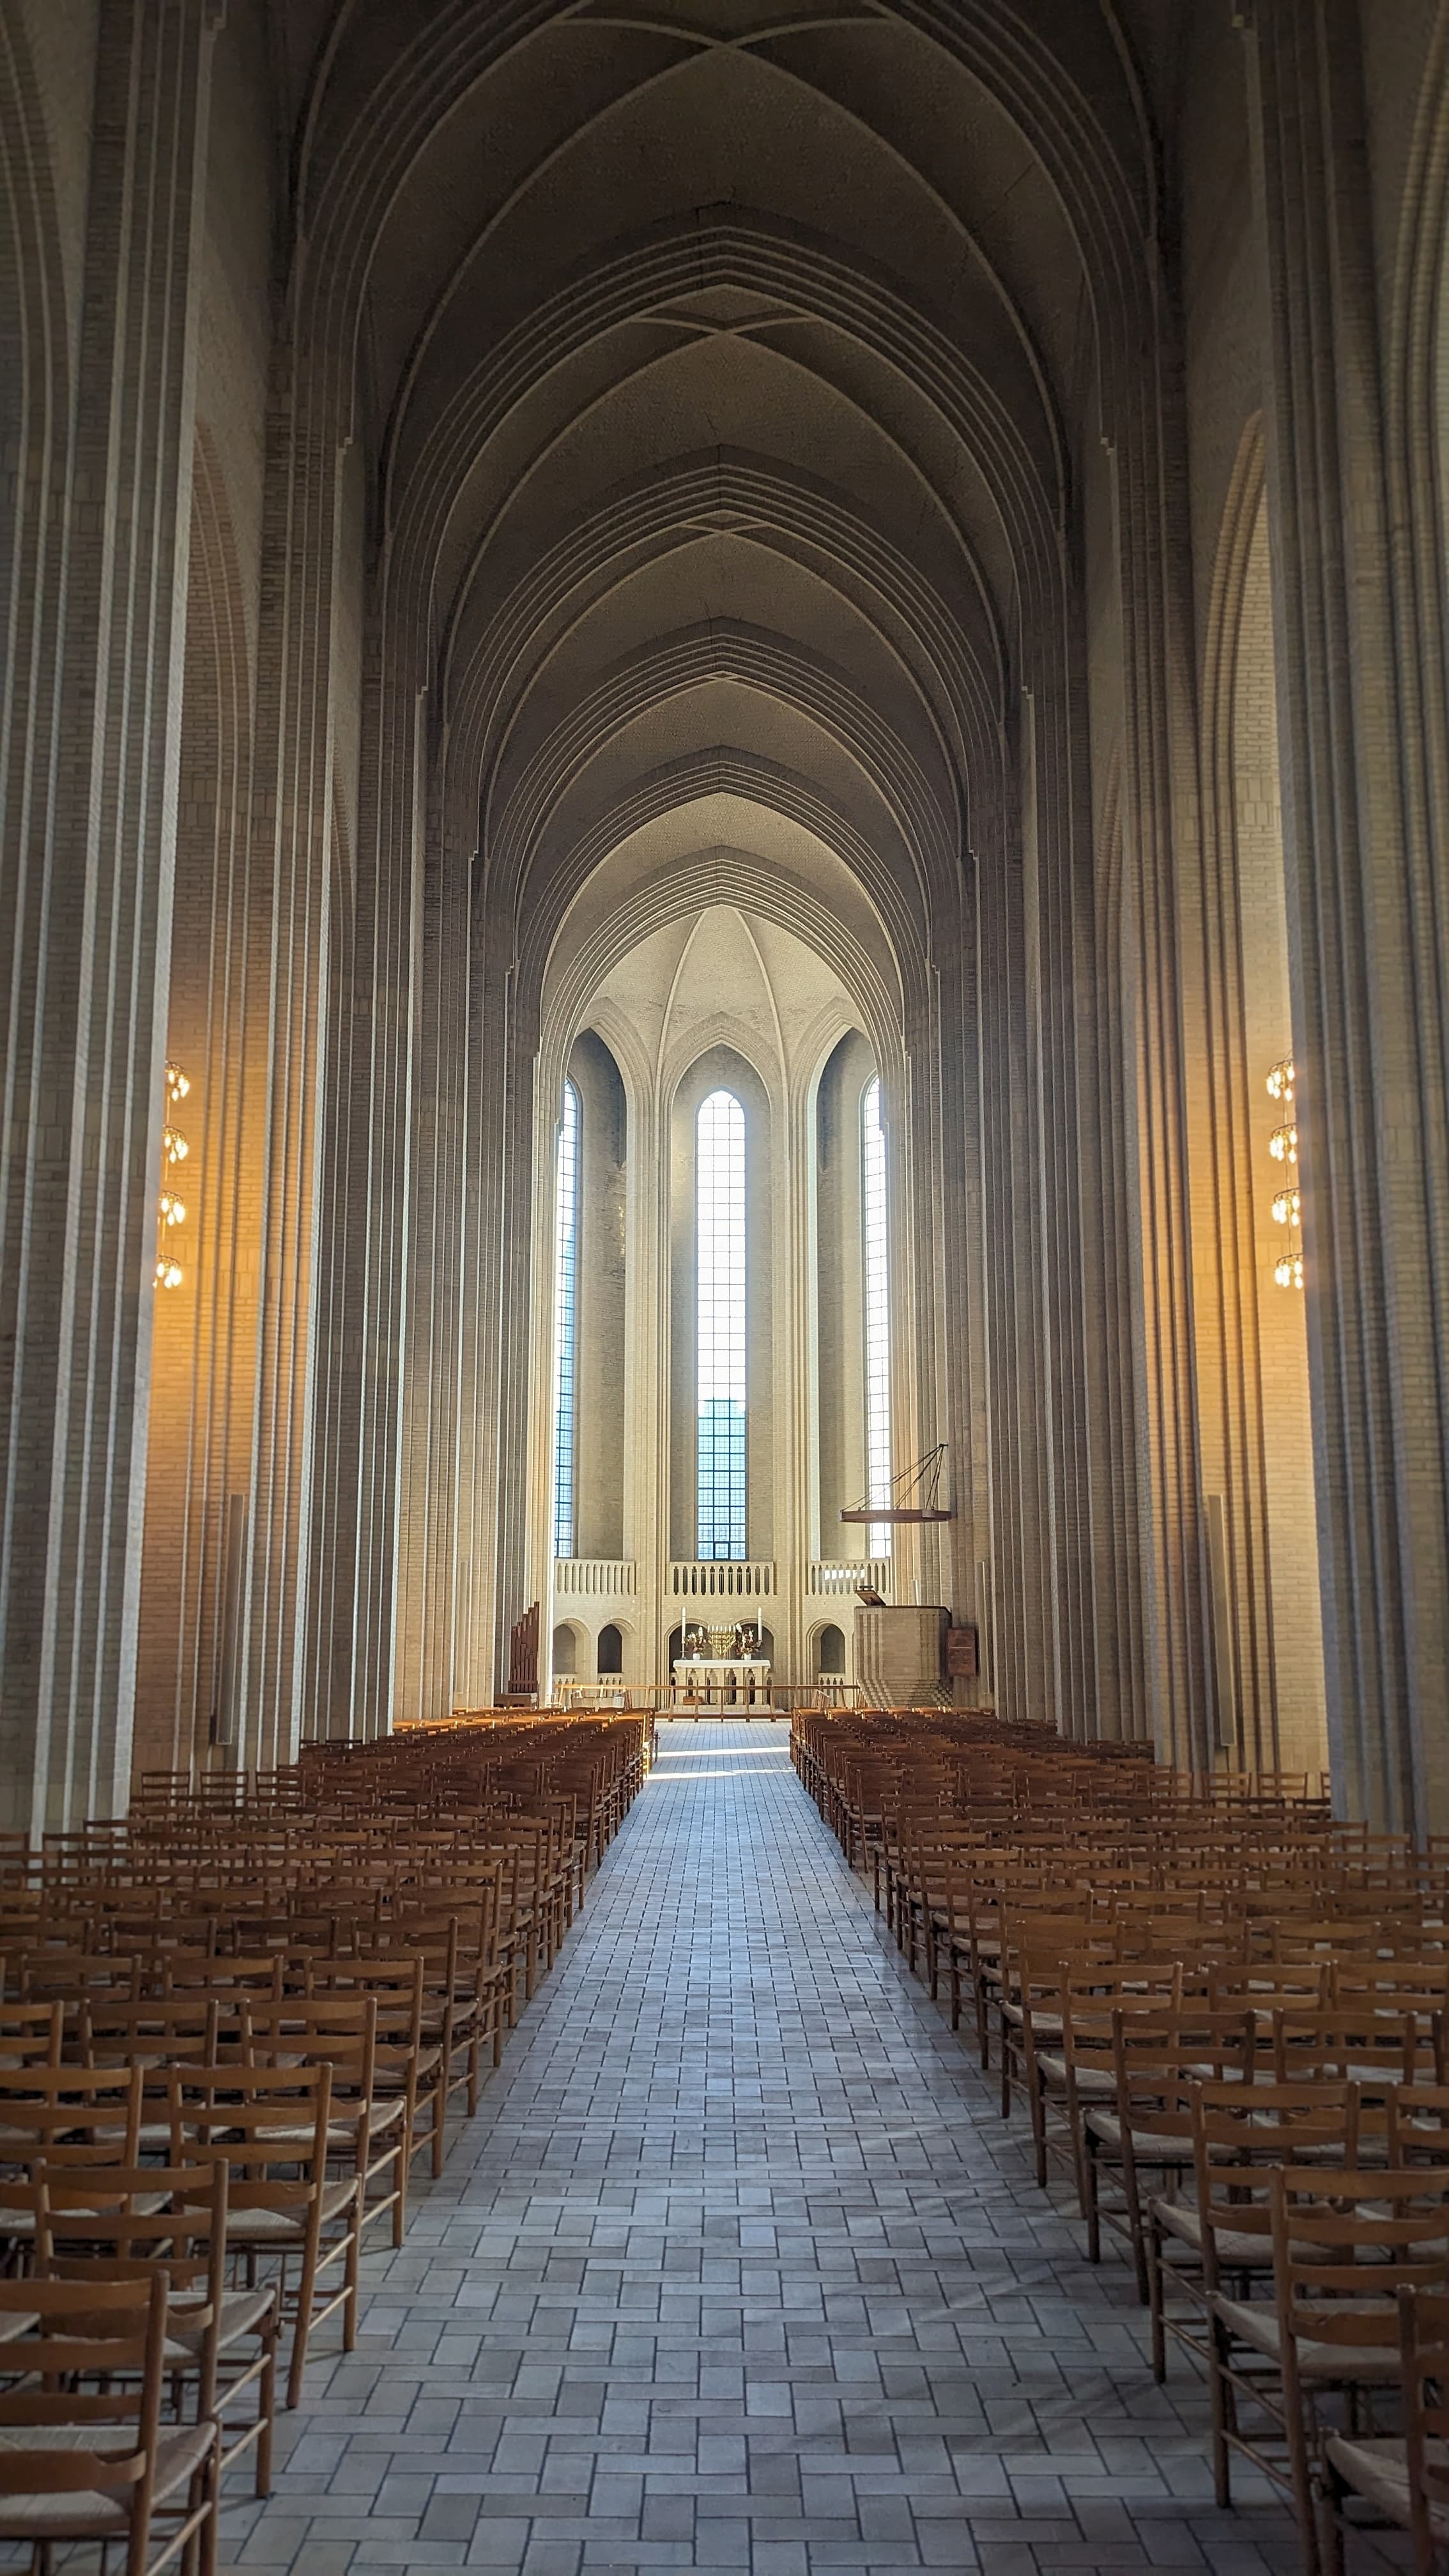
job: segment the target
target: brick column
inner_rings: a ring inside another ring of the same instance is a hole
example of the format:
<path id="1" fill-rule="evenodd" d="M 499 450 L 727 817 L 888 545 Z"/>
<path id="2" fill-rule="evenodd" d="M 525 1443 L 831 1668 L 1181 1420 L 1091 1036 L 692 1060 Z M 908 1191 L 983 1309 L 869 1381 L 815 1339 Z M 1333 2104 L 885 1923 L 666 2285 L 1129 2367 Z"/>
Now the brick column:
<path id="1" fill-rule="evenodd" d="M 55 696 L 27 708 L 40 800 L 33 805 L 17 882 L 17 971 L 4 996 L 10 1066 L 3 1269 L 15 1286 L 0 1361 L 6 1473 L 0 1755 L 6 1822 L 37 1827 L 124 1808 L 129 1785 L 144 1480 L 194 423 L 197 258 L 203 208 L 214 10 L 203 0 L 107 0 L 100 13 L 86 247 L 67 493 L 68 555 L 56 609 Z"/>
<path id="2" fill-rule="evenodd" d="M 1339 1806 L 1388 1827 L 1449 1824 L 1449 1748 L 1444 1721 L 1449 1585 L 1446 1555 L 1445 1410 L 1432 1238 L 1449 1198 L 1431 1099 L 1444 1043 L 1441 1002 L 1418 988 L 1413 892 L 1406 863 L 1398 705 L 1358 14 L 1351 0 L 1260 0 L 1245 11 L 1255 178 L 1269 277 L 1267 455 L 1301 1174 L 1330 1741 Z"/>

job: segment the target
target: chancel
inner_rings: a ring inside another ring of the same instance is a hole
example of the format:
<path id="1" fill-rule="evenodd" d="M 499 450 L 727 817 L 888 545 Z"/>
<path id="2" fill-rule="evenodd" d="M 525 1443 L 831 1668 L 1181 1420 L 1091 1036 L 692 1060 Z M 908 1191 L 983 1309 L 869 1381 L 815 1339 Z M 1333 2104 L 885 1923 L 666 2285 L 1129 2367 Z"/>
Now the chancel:
<path id="1" fill-rule="evenodd" d="M 0 0 L 0 2011 L 51 1995 L 31 1941 L 86 1961 L 132 1926 L 141 1958 L 258 1935 L 258 1956 L 326 1936 L 425 1963 L 376 2003 L 374 2044 L 445 2050 L 437 2156 L 461 2101 L 502 2141 L 572 2096 L 540 2038 L 568 1994 L 591 2070 L 596 2008 L 647 2097 L 633 2129 L 589 2074 L 621 2171 L 654 2185 L 652 2121 L 721 2046 L 709 1978 L 819 2080 L 798 2139 L 875 2188 L 895 2112 L 846 2147 L 875 2055 L 841 2036 L 867 1987 L 945 2200 L 960 2015 L 999 2009 L 965 1974 L 959 1796 L 1052 1894 L 1022 1809 L 1110 1819 L 1136 1784 L 1144 1876 L 1206 1910 L 1214 1844 L 1171 1819 L 1231 1816 L 1244 1922 L 1258 1899 L 1244 1819 L 1269 1800 L 1325 1927 L 1392 1880 L 1431 1889 L 1449 1803 L 1449 0 Z M 793 2434 L 710 2557 L 715 2490 L 655 2494 L 639 2425 L 621 2470 L 542 2462 L 511 2567 L 808 2565 L 813 2370 L 907 2406 L 882 2335 L 868 2353 L 810 2347 L 759 2406 Z M 990 2564 L 991 2531 L 942 2553 L 902 2425 L 891 2493 L 827 2478 L 819 2564 Z M 576 2348 L 543 2299 L 517 2400 L 592 2351 L 587 2252 Z M 778 2144 L 737 2015 L 735 2177 Z M 461 2490 L 446 2486 L 382 2552 L 471 2546 Z M 787 2004 L 788 1951 L 830 1920 L 815 2003 Z M 59 1996 L 55 2065 L 79 2065 L 89 1989 Z M 1007 1957 L 1011 1905 L 971 1883 L 971 1919 Z M 1091 2514 L 1032 2562 L 1083 2565 Z M 1324 2013 L 1353 1985 L 1338 1951 L 1313 1988 Z M 690 2348 L 701 2422 L 727 2379 Z M 1325 2432 L 1302 2476 L 1337 2511 Z M 356 2332 L 358 2247 L 336 2253 Z M 352 2549 L 318 2514 L 301 2551 Z M 404 2075 L 410 2164 L 427 2124 Z"/>

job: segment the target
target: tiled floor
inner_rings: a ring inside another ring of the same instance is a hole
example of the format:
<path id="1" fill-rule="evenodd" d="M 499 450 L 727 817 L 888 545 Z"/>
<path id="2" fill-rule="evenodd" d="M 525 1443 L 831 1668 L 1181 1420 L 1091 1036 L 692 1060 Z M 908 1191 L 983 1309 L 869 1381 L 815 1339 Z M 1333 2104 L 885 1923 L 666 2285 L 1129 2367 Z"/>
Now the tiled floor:
<path id="1" fill-rule="evenodd" d="M 285 2421 L 282 2474 L 266 2508 L 228 2508 L 222 2563 L 324 2576 L 463 2567 L 555 2576 L 698 2568 L 786 2576 L 931 2567 L 1025 2576 L 1170 2567 L 1251 2576 L 1298 2565 L 1290 2524 L 1271 2506 L 1217 2514 L 1205 2469 L 1203 2396 L 1184 2366 L 1157 2392 L 1121 2264 L 1085 2265 L 1076 2226 L 1053 2214 L 949 2029 L 904 1973 L 790 1769 L 783 1723 L 666 1725 L 658 1768 L 609 1854 L 580 1922 L 438 2188 L 420 2198 L 403 2251 L 375 2261 L 359 2351 L 309 2370 L 305 2409 Z"/>

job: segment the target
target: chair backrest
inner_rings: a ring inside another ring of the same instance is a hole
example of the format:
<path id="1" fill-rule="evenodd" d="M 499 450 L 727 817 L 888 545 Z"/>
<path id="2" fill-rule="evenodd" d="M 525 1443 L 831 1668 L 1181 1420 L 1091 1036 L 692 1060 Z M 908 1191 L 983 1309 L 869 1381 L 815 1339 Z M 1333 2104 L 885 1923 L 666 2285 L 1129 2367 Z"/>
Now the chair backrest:
<path id="1" fill-rule="evenodd" d="M 61 2060 L 66 2006 L 60 1997 L 28 2003 L 0 2003 L 0 2066 L 11 2068 L 39 2065 L 58 2066 Z"/>
<path id="2" fill-rule="evenodd" d="M 200 1993 L 179 1998 L 160 1996 L 138 2000 L 89 1995 L 82 2000 L 77 2013 L 76 2042 L 80 2062 L 95 2069 L 138 2064 L 151 2072 L 173 2061 L 190 2057 L 203 2064 L 215 2064 L 220 2056 L 223 2008 L 230 2026 L 235 2020 L 235 1999 Z"/>
<path id="3" fill-rule="evenodd" d="M 1398 2343 L 1398 2294 L 1401 2289 L 1442 2284 L 1449 2236 L 1449 2169 L 1358 2167 L 1325 2168 L 1315 2165 L 1278 2167 L 1270 2176 L 1274 2285 L 1286 2388 L 1291 2398 L 1297 2385 L 1295 2337 L 1349 2351 L 1392 2348 Z"/>
<path id="4" fill-rule="evenodd" d="M 180 2166 L 190 2154 L 224 2158 L 229 2167 L 228 2206 L 235 2215 L 263 2211 L 295 2218 L 319 2201 L 326 2173 L 332 2070 L 326 2062 L 301 2066 L 224 2065 L 210 2069 L 172 2069 L 170 2080 L 171 2163 Z"/>
<path id="5" fill-rule="evenodd" d="M 1385 2088 L 1384 2102 L 1388 2161 L 1393 2165 L 1449 2164 L 1449 2085 L 1416 2083 Z"/>
<path id="6" fill-rule="evenodd" d="M 1290 2080 L 1315 2069 L 1343 2080 L 1366 2080 L 1375 2073 L 1387 2082 L 1412 2083 L 1417 2076 L 1432 2077 L 1436 2070 L 1434 2018 L 1426 2012 L 1381 2010 L 1370 1996 L 1354 2002 L 1339 2002 L 1319 2011 L 1304 2011 L 1290 2004 L 1275 2007 L 1271 2015 L 1271 2044 L 1274 2072 L 1279 2080 Z"/>
<path id="7" fill-rule="evenodd" d="M 142 2104 L 142 2069 L 134 2065 L 102 2069 L 34 2066 L 19 2070 L 0 2068 L 0 2165 L 23 2169 L 41 2161 L 79 2165 L 102 2163 L 133 2164 L 137 2161 Z"/>
<path id="8" fill-rule="evenodd" d="M 1255 2043 L 1253 2016 L 1245 2011 L 1215 2012 L 1193 2000 L 1173 2010 L 1144 2011 L 1119 2004 L 1112 2013 L 1112 2056 L 1117 2114 L 1125 2141 L 1156 2137 L 1182 2139 L 1190 2134 L 1195 2096 L 1205 2076 L 1220 2083 L 1232 2081 L 1245 2091 L 1252 2071 Z"/>
<path id="9" fill-rule="evenodd" d="M 0 2445 L 0 2498 L 104 2494 L 123 2504 L 143 2539 L 149 2519 L 163 2387 L 167 2302 L 166 2280 L 157 2271 L 144 2279 L 67 2281 L 47 2278 L 0 2282 L 0 2318 L 23 2318 L 23 2332 L 0 2339 L 0 2423 L 12 2436 Z M 72 2433 L 63 2446 L 24 2443 L 24 2430 L 60 2426 Z M 73 2438 L 90 2431 L 93 2441 Z"/>
<path id="10" fill-rule="evenodd" d="M 1289 2083 L 1200 2080 L 1192 2087 L 1191 2106 L 1196 2204 L 1202 2219 L 1202 2256 L 1206 2288 L 1219 2287 L 1218 2234 L 1257 2241 L 1264 2263 L 1270 2258 L 1272 2241 L 1270 2170 L 1312 2159 L 1352 2167 L 1359 2156 L 1363 2107 L 1357 2085 L 1324 2079 Z"/>
<path id="11" fill-rule="evenodd" d="M 224 2156 L 184 2166 L 97 2170 L 85 2181 L 63 2169 L 42 2172 L 44 2255 L 36 2244 L 35 2270 L 55 2278 L 92 2281 L 99 2277 L 145 2280 L 159 2270 L 170 2297 L 184 2302 L 187 2341 L 200 2373 L 202 2413 L 208 2411 L 216 2385 L 227 2261 L 229 2167 Z"/>
<path id="12" fill-rule="evenodd" d="M 245 2001 L 241 2022 L 241 2059 L 248 2071 L 271 2070 L 280 2074 L 324 2065 L 329 2069 L 332 2123 L 353 2116 L 365 2123 L 376 2093 L 378 2050 L 378 2011 L 374 1996 L 295 1996 L 278 2003 Z"/>

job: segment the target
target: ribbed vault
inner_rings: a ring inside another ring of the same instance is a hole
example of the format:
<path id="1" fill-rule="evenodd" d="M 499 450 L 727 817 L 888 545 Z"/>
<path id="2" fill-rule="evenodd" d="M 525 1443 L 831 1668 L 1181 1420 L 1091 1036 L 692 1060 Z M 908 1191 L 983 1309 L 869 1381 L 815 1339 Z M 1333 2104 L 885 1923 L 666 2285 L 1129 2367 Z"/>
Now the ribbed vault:
<path id="1" fill-rule="evenodd" d="M 523 1561 L 531 1283 L 524 1253 L 562 1063 L 599 986 L 632 942 L 714 899 L 792 927 L 838 974 L 911 1116 L 912 1274 L 920 1285 L 908 1407 L 984 1463 L 985 1394 L 947 1334 L 948 1277 L 971 1277 L 982 1248 L 941 1234 L 982 1186 L 958 1108 L 961 1050 L 978 1043 L 978 970 L 1012 1045 L 1025 830 L 1050 960 L 1070 950 L 1085 773 L 1071 718 L 1076 636 L 1071 554 L 1082 344 L 1094 341 L 1104 418 L 1148 296 L 1141 251 L 1153 187 L 1130 59 L 1108 14 L 1064 5 L 775 6 L 768 0 L 668 0 L 656 11 L 459 0 L 410 25 L 378 0 L 350 0 L 316 56 L 297 158 L 301 233 L 289 304 L 300 432 L 357 439 L 375 459 L 372 705 L 359 822 L 376 897 L 358 949 L 366 971 L 411 953 L 416 900 L 397 879 L 397 853 L 424 850 L 423 1083 L 467 1089 L 462 1159 L 426 1169 L 410 1240 L 420 1279 L 416 1403 L 434 1404 L 460 1260 L 501 1330 L 464 1357 L 486 1450 L 459 1470 L 491 1581 L 470 1587 L 460 1661 L 480 1673 L 531 1574 Z M 406 1147 L 369 1000 L 355 1040 L 381 1168 Z M 988 1497 L 971 1487 L 961 1521 L 958 1590 L 975 1583 Z M 361 1304 L 385 1306 L 386 1216 Z M 1062 1047 L 1057 1125 L 1074 1121 L 1072 1052 Z M 1002 1417 L 1003 1458 L 1020 1453 L 1011 1396 Z M 471 1541 L 437 1508 L 437 1548 Z"/>

